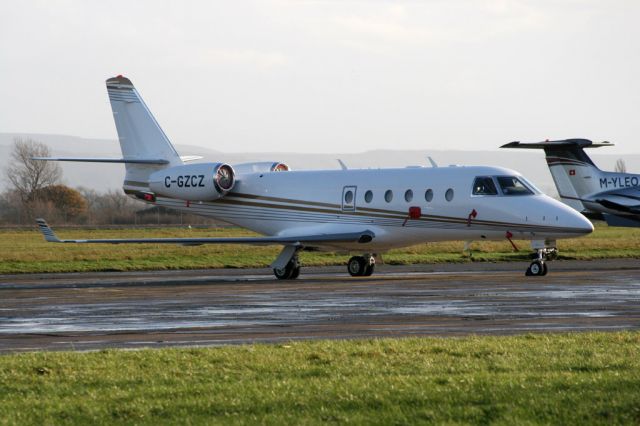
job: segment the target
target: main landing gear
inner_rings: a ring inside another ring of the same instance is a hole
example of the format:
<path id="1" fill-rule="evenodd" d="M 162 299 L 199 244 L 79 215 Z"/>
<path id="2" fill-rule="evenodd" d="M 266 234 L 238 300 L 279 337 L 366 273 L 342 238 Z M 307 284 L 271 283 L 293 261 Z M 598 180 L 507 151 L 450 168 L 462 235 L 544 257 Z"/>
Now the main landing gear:
<path id="1" fill-rule="evenodd" d="M 275 277 L 282 280 L 296 279 L 300 274 L 301 266 L 297 255 L 294 255 L 284 268 L 273 268 Z"/>
<path id="2" fill-rule="evenodd" d="M 371 255 L 367 255 L 365 256 L 355 256 L 350 259 L 347 265 L 347 270 L 351 276 L 371 276 L 374 271 L 375 265 L 375 256 Z M 276 278 L 283 280 L 290 280 L 298 278 L 300 274 L 301 266 L 297 255 L 294 255 L 284 268 L 274 268 L 273 271 Z"/>
<path id="3" fill-rule="evenodd" d="M 548 248 L 545 247 L 541 248 L 535 248 L 536 253 L 533 254 L 534 259 L 527 269 L 525 273 L 526 276 L 543 276 L 547 274 L 548 268 L 546 262 L 555 259 L 557 256 L 557 248 Z"/>
<path id="4" fill-rule="evenodd" d="M 367 255 L 365 256 L 354 256 L 348 261 L 347 268 L 348 271 L 351 276 L 371 276 L 374 270 L 375 266 L 375 257 L 372 255 Z"/>

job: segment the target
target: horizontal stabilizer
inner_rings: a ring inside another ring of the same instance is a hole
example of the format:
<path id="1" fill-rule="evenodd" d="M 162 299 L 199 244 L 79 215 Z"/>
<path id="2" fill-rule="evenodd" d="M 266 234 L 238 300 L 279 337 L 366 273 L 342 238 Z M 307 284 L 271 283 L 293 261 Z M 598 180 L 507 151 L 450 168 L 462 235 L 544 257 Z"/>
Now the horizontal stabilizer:
<path id="1" fill-rule="evenodd" d="M 56 161 L 79 162 L 111 163 L 143 164 L 158 165 L 164 165 L 169 164 L 169 160 L 159 159 L 128 159 L 120 158 L 116 159 L 102 158 L 91 158 L 69 157 L 30 157 L 34 160 L 43 161 Z"/>
<path id="2" fill-rule="evenodd" d="M 501 146 L 501 148 L 509 148 L 532 149 L 541 149 L 568 146 L 576 146 L 582 148 L 593 148 L 605 146 L 613 146 L 615 145 L 607 141 L 604 141 L 600 143 L 595 143 L 590 140 L 586 139 L 574 138 L 576 139 L 570 139 L 532 143 L 527 143 L 516 141 Z"/>
<path id="3" fill-rule="evenodd" d="M 91 239 L 63 240 L 59 239 L 48 225 L 44 219 L 38 218 L 36 221 L 47 242 L 62 243 L 93 243 L 116 244 L 141 243 L 164 244 L 198 245 L 207 244 L 241 244 L 264 245 L 278 244 L 293 245 L 300 245 L 342 242 L 353 243 L 351 242 L 364 243 L 371 242 L 376 235 L 370 230 L 364 230 L 360 232 L 327 234 L 304 235 L 281 237 L 274 236 L 268 237 L 192 238 L 161 238 L 139 239 Z"/>

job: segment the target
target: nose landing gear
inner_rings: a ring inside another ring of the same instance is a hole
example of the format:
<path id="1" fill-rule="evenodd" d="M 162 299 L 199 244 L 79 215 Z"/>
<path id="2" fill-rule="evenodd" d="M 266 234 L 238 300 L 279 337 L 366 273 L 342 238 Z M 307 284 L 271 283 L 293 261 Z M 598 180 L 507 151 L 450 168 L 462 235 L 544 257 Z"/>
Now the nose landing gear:
<path id="1" fill-rule="evenodd" d="M 374 270 L 375 266 L 375 257 L 371 254 L 364 256 L 354 256 L 348 261 L 347 268 L 348 271 L 351 276 L 371 276 Z"/>
<path id="2" fill-rule="evenodd" d="M 548 248 L 545 247 L 541 248 L 535 248 L 536 253 L 533 255 L 535 258 L 529 266 L 525 272 L 525 276 L 543 276 L 547 274 L 548 268 L 546 262 L 555 259 L 557 256 L 557 248 Z"/>
<path id="3" fill-rule="evenodd" d="M 525 273 L 526 276 L 543 276 L 547 274 L 548 270 L 547 264 L 542 260 L 535 259 L 530 265 Z"/>

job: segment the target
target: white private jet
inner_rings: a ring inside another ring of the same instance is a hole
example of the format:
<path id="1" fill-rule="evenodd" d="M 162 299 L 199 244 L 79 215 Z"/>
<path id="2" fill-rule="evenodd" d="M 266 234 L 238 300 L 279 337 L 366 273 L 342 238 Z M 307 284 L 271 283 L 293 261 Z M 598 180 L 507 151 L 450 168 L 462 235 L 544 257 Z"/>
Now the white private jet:
<path id="1" fill-rule="evenodd" d="M 512 142 L 504 145 L 500 148 L 543 149 L 545 153 L 545 157 L 560 197 L 563 202 L 586 215 L 593 218 L 605 220 L 610 226 L 631 227 L 640 227 L 640 174 L 636 174 L 620 172 L 612 172 L 600 170 L 585 152 L 583 148 L 595 148 L 614 145 L 608 142 L 594 143 L 589 139 L 571 139 L 533 143 Z"/>
<path id="2" fill-rule="evenodd" d="M 396 169 L 353 169 L 310 171 L 292 171 L 282 162 L 263 162 L 240 164 L 206 163 L 184 164 L 193 157 L 182 157 L 176 152 L 129 79 L 119 75 L 106 81 L 123 157 L 118 159 L 74 158 L 39 158 L 45 160 L 125 163 L 126 173 L 123 188 L 126 194 L 152 204 L 219 219 L 254 231 L 265 236 L 238 238 L 184 238 L 60 240 L 42 218 L 37 221 L 47 241 L 61 243 L 168 243 L 188 245 L 232 243 L 237 244 L 277 244 L 285 246 L 271 266 L 278 279 L 295 279 L 300 273 L 299 250 L 323 250 L 357 254 L 348 261 L 347 270 L 353 276 L 368 276 L 373 273 L 376 256 L 390 249 L 428 242 L 452 240 L 531 240 L 537 256 L 527 269 L 527 275 L 546 275 L 547 267 L 544 261 L 556 252 L 556 239 L 577 237 L 593 232 L 593 225 L 576 211 L 542 193 L 516 171 L 498 167 L 416 167 Z"/>

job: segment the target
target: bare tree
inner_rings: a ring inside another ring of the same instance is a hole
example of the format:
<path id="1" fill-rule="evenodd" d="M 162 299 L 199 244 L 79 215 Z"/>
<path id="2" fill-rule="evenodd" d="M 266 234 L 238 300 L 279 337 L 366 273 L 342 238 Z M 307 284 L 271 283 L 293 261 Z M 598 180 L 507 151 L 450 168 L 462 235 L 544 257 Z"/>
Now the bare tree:
<path id="1" fill-rule="evenodd" d="M 5 224 L 14 224 L 21 223 L 23 216 L 22 202 L 16 190 L 8 190 L 0 194 L 0 223 Z"/>
<path id="2" fill-rule="evenodd" d="M 101 223 L 116 224 L 131 223 L 135 221 L 135 217 L 136 211 L 140 209 L 143 205 L 140 201 L 136 201 L 119 190 L 110 190 L 101 195 L 95 200 L 94 209 L 96 212 L 93 217 Z"/>
<path id="3" fill-rule="evenodd" d="M 619 159 L 616 161 L 615 168 L 615 172 L 622 173 L 626 173 L 626 164 L 624 160 L 625 159 Z"/>
<path id="4" fill-rule="evenodd" d="M 29 138 L 22 138 L 18 137 L 14 139 L 13 150 L 11 154 L 10 166 L 6 170 L 6 176 L 20 196 L 21 200 L 25 203 L 32 200 L 33 194 L 44 187 L 58 183 L 62 175 L 62 171 L 60 167 L 57 163 L 44 161 L 33 160 L 32 157 L 49 157 L 51 154 L 50 149 L 44 144 Z"/>

